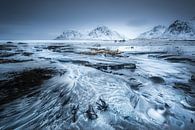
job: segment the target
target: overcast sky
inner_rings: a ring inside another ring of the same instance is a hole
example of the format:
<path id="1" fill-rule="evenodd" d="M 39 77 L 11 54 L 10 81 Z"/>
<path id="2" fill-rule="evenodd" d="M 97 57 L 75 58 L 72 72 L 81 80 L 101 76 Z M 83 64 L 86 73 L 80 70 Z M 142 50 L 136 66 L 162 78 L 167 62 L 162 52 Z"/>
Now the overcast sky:
<path id="1" fill-rule="evenodd" d="M 161 24 L 167 25 L 177 19 L 187 20 L 193 18 L 195 15 L 195 0 L 0 0 L 0 39 L 52 39 L 67 29 L 77 29 L 83 31 L 89 30 L 99 25 L 105 25 L 116 31 L 125 35 L 131 38 L 136 37 L 140 33 L 150 29 L 151 28 L 156 25 Z"/>

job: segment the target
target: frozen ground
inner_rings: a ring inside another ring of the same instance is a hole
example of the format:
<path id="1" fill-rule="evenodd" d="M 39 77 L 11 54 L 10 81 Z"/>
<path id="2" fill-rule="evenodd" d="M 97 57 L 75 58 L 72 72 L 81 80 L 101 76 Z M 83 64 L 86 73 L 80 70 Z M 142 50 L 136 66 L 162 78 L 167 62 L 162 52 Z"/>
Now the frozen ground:
<path id="1" fill-rule="evenodd" d="M 115 129 L 150 130 L 154 129 L 183 130 L 195 130 L 195 41 L 159 41 L 155 40 L 151 41 L 142 41 L 131 40 L 133 41 L 122 43 L 103 42 L 55 41 L 25 41 L 21 42 L 17 41 L 7 43 L 3 41 L 0 44 L 0 129 L 90 129 Z"/>

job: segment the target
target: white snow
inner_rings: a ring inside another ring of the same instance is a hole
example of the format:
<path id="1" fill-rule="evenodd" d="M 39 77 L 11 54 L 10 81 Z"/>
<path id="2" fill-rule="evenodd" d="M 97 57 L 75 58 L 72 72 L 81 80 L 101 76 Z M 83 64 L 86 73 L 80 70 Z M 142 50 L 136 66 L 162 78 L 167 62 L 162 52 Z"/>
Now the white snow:
<path id="1" fill-rule="evenodd" d="M 105 26 L 99 26 L 92 30 L 88 32 L 90 33 L 80 33 L 79 31 L 73 30 L 68 30 L 63 32 L 63 34 L 57 37 L 56 40 L 121 40 L 126 39 L 125 37 L 121 35 L 117 32 L 112 30 Z"/>
<path id="2" fill-rule="evenodd" d="M 160 25 L 155 27 L 151 30 L 143 33 L 138 36 L 137 38 L 140 39 L 161 39 L 178 40 L 195 40 L 195 24 L 194 20 L 191 20 L 187 22 L 185 21 L 177 20 L 175 21 L 167 27 Z"/>
<path id="3" fill-rule="evenodd" d="M 165 32 L 166 28 L 165 26 L 159 25 L 157 26 L 155 26 L 152 30 L 145 32 L 141 34 L 140 35 L 138 38 L 147 39 L 157 39 Z"/>
<path id="4" fill-rule="evenodd" d="M 73 30 L 68 30 L 64 32 L 62 33 L 64 34 L 62 34 L 55 39 L 60 40 L 66 39 L 68 40 L 81 39 L 82 38 L 82 34 L 80 32 Z"/>
<path id="5" fill-rule="evenodd" d="M 170 129 L 178 129 L 182 130 L 192 128 L 194 124 L 188 120 L 194 119 L 192 108 L 194 104 L 189 104 L 186 99 L 189 95 L 177 89 L 173 88 L 173 84 L 177 81 L 184 83 L 190 79 L 191 73 L 195 70 L 193 64 L 183 63 L 172 63 L 165 60 L 154 57 L 149 57 L 149 55 L 164 56 L 164 51 L 167 54 L 175 54 L 179 50 L 183 52 L 182 55 L 188 54 L 194 57 L 195 51 L 194 41 L 168 41 L 154 40 L 130 41 L 125 43 L 119 44 L 108 42 L 101 42 L 97 49 L 119 50 L 123 53 L 118 57 L 106 55 L 92 55 L 82 54 L 79 52 L 89 52 L 92 47 L 94 48 L 96 43 L 91 44 L 91 42 L 85 43 L 82 41 L 76 43 L 70 42 L 59 43 L 54 41 L 42 42 L 32 41 L 26 45 L 14 43 L 18 47 L 12 51 L 25 50 L 34 54 L 27 58 L 31 58 L 35 61 L 19 63 L 0 64 L 0 74 L 5 78 L 4 74 L 21 71 L 26 69 L 37 68 L 53 68 L 57 71 L 66 73 L 58 75 L 44 82 L 40 88 L 40 93 L 29 97 L 25 97 L 15 100 L 1 109 L 0 114 L 1 119 L 0 124 L 0 129 L 70 129 L 99 129 L 160 129 L 165 129 L 164 125 L 168 125 Z M 95 68 L 94 65 L 101 64 L 118 64 L 121 63 L 135 63 L 137 67 L 134 71 L 124 69 L 110 72 L 106 72 Z M 88 119 L 85 113 L 89 104 L 93 106 L 95 112 L 99 118 L 92 120 Z M 108 111 L 98 111 L 96 103 L 100 97 L 108 104 Z M 155 84 L 150 81 L 149 77 L 158 75 L 164 79 L 166 84 Z M 77 115 L 76 122 L 72 121 L 72 115 L 71 111 L 73 105 L 79 105 L 79 109 Z M 57 52 L 47 49 L 50 46 L 63 46 L 62 51 L 66 48 L 68 52 Z M 138 91 L 132 87 L 132 81 L 130 77 L 143 84 Z M 23 58 L 20 54 L 10 57 L 16 59 Z M 90 62 L 92 66 L 82 64 L 86 62 Z M 171 107 L 166 107 L 166 103 Z M 1 42 L 1 44 L 7 44 Z M 72 47 L 74 51 L 72 53 Z M 76 61 L 74 64 L 72 61 Z"/>

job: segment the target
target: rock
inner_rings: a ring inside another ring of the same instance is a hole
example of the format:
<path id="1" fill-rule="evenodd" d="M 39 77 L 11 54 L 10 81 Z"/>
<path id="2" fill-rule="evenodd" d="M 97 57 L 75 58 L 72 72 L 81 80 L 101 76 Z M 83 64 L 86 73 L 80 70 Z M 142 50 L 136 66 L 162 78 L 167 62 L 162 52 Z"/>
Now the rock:
<path id="1" fill-rule="evenodd" d="M 17 63 L 26 62 L 33 61 L 33 59 L 26 60 L 22 60 L 8 59 L 0 59 L 0 64 L 13 63 Z"/>
<path id="2" fill-rule="evenodd" d="M 136 65 L 132 63 L 127 63 L 129 64 L 124 64 L 124 69 L 136 69 Z"/>
<path id="3" fill-rule="evenodd" d="M 190 96 L 188 96 L 185 98 L 187 103 L 195 108 L 195 98 Z"/>
<path id="4" fill-rule="evenodd" d="M 195 98 L 190 96 L 188 96 L 184 99 L 186 100 L 181 100 L 180 102 L 183 106 L 184 108 L 190 110 L 191 111 L 195 111 Z"/>
<path id="5" fill-rule="evenodd" d="M 95 43 L 97 44 L 92 45 L 95 47 L 101 47 L 101 44 Z"/>
<path id="6" fill-rule="evenodd" d="M 75 122 L 76 122 L 76 121 L 78 117 L 77 118 L 77 113 L 79 109 L 79 105 L 75 106 L 77 105 L 74 105 L 71 110 L 72 116 L 72 121 Z"/>
<path id="7" fill-rule="evenodd" d="M 99 54 L 108 55 L 115 56 L 119 56 L 119 54 L 123 53 L 121 52 L 117 49 L 118 50 L 112 50 L 101 48 L 99 49 L 95 48 L 91 48 L 91 51 L 89 52 L 84 52 L 81 54 L 94 55 L 101 55 Z"/>
<path id="8" fill-rule="evenodd" d="M 155 76 L 153 76 L 149 78 L 152 82 L 157 84 L 161 84 L 165 82 L 163 78 L 161 77 Z"/>
<path id="9" fill-rule="evenodd" d="M 136 65 L 132 63 L 126 63 L 124 64 L 117 64 L 113 65 L 107 64 L 99 64 L 97 65 L 97 69 L 101 69 L 108 70 L 109 69 L 114 70 L 127 69 L 136 69 Z"/>
<path id="10" fill-rule="evenodd" d="M 115 44 L 116 43 L 126 42 L 126 40 L 124 39 L 122 40 L 114 40 Z"/>
<path id="11" fill-rule="evenodd" d="M 5 42 L 8 43 L 14 43 L 10 41 L 7 41 L 9 42 Z"/>
<path id="12" fill-rule="evenodd" d="M 1 52 L 0 55 L 0 57 L 10 57 L 18 54 L 20 53 L 7 52 Z"/>
<path id="13" fill-rule="evenodd" d="M 0 45 L 0 50 L 10 51 L 15 48 L 17 48 L 17 46 L 9 44 L 4 44 Z"/>
<path id="14" fill-rule="evenodd" d="M 100 97 L 99 102 L 96 102 L 97 106 L 98 105 L 97 109 L 102 111 L 106 111 L 108 108 L 108 104 L 106 104 L 106 102 L 102 99 Z"/>
<path id="15" fill-rule="evenodd" d="M 192 59 L 188 57 L 184 57 L 175 56 L 171 57 L 165 58 L 165 60 L 175 63 L 179 62 L 180 63 L 186 63 L 184 62 L 194 63 L 195 61 Z"/>
<path id="16" fill-rule="evenodd" d="M 166 103 L 165 102 L 165 107 L 166 109 L 171 107 Z"/>
<path id="17" fill-rule="evenodd" d="M 20 42 L 18 44 L 24 45 L 22 44 L 26 44 L 28 43 Z"/>
<path id="18" fill-rule="evenodd" d="M 191 77 L 191 81 L 195 81 L 195 75 L 194 73 Z"/>
<path id="19" fill-rule="evenodd" d="M 12 101 L 25 95 L 29 94 L 33 92 L 33 90 L 37 89 L 44 81 L 50 79 L 53 75 L 55 72 L 54 70 L 46 68 L 45 69 L 37 68 L 35 69 L 30 70 L 26 70 L 24 71 L 19 73 L 15 72 L 16 73 L 9 73 L 10 77 L 12 77 L 11 79 L 6 81 L 0 82 L 0 92 L 2 92 L 0 95 L 0 106 L 3 104 L 8 103 Z"/>
<path id="20" fill-rule="evenodd" d="M 137 80 L 133 78 L 131 79 L 130 80 L 130 85 L 132 89 L 138 90 L 142 84 L 143 83 L 141 83 L 137 81 L 135 81 Z"/>
<path id="21" fill-rule="evenodd" d="M 191 86 L 187 84 L 183 83 L 174 83 L 176 84 L 172 87 L 179 89 L 181 89 L 185 91 L 191 91 Z"/>
<path id="22" fill-rule="evenodd" d="M 68 104 L 71 99 L 71 97 L 67 97 L 64 99 L 63 100 L 61 105 L 64 106 Z M 58 96 L 65 97 L 64 94 L 65 93 L 60 93 L 60 95 Z"/>
<path id="23" fill-rule="evenodd" d="M 23 52 L 22 55 L 25 56 L 30 56 L 34 53 L 28 52 Z"/>
<path id="24" fill-rule="evenodd" d="M 62 53 L 65 52 L 73 52 L 74 48 L 70 45 L 52 45 L 47 47 L 44 49 L 52 50 L 50 51 Z M 40 49 L 39 47 L 38 49 Z"/>
<path id="25" fill-rule="evenodd" d="M 87 117 L 89 118 L 87 119 L 93 120 L 97 118 L 98 117 L 94 110 L 92 105 L 89 105 L 88 108 L 89 109 L 85 112 Z"/>

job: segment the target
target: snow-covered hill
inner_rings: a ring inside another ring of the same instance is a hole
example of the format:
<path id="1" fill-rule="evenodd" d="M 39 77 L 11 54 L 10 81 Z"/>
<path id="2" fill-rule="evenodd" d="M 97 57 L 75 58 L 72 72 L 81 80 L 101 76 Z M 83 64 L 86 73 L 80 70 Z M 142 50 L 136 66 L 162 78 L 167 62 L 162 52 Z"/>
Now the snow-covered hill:
<path id="1" fill-rule="evenodd" d="M 138 38 L 147 39 L 151 39 L 155 38 L 156 39 L 160 37 L 160 35 L 161 37 L 164 32 L 165 32 L 166 28 L 165 26 L 159 25 L 157 26 L 155 26 L 152 30 L 145 32 L 141 34 L 140 35 Z"/>
<path id="2" fill-rule="evenodd" d="M 79 32 L 74 30 L 68 30 L 64 32 L 62 33 L 64 34 L 62 34 L 55 39 L 57 40 L 71 40 L 78 39 L 82 39 L 83 35 Z"/>
<path id="3" fill-rule="evenodd" d="M 178 20 L 175 21 L 166 28 L 166 27 L 160 25 L 155 27 L 151 30 L 146 32 L 139 35 L 138 38 L 145 39 L 162 39 L 179 40 L 195 40 L 195 31 L 194 27 L 195 25 L 193 21 L 194 20 L 189 21 L 189 22 Z"/>
<path id="4" fill-rule="evenodd" d="M 94 29 L 90 31 L 88 32 L 90 33 L 83 33 L 83 34 L 77 31 L 73 30 L 71 30 L 63 32 L 63 34 L 57 37 L 56 40 L 121 40 L 126 39 L 126 38 L 115 31 L 112 30 L 105 26 L 99 26 Z"/>
<path id="5" fill-rule="evenodd" d="M 90 39 L 105 40 L 121 40 L 125 39 L 125 38 L 115 31 L 110 30 L 108 27 L 104 26 L 100 26 L 96 28 L 91 31 L 90 31 L 88 35 Z"/>
<path id="6" fill-rule="evenodd" d="M 181 20 L 177 20 L 169 26 L 163 34 L 163 37 L 169 39 L 184 40 L 188 40 L 195 39 L 195 33 L 192 26 L 190 22 L 180 21 Z"/>

